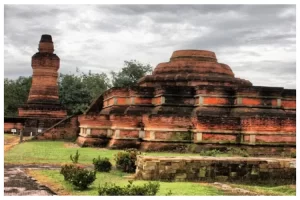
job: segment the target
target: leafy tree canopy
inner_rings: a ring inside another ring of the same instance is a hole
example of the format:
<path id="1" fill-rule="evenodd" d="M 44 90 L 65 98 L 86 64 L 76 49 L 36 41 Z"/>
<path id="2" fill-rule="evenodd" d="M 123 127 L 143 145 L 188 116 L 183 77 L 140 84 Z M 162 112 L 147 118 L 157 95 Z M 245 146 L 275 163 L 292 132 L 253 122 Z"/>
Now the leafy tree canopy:
<path id="1" fill-rule="evenodd" d="M 138 80 L 147 74 L 151 73 L 152 71 L 152 67 L 148 64 L 146 65 L 139 62 L 135 60 L 130 60 L 132 61 L 124 61 L 124 67 L 118 72 L 111 72 L 112 78 L 112 83 L 113 87 L 127 87 L 131 86 L 136 85 Z"/>
<path id="2" fill-rule="evenodd" d="M 19 78 L 15 80 L 11 80 L 6 78 L 4 80 L 4 115 L 7 116 L 17 116 L 18 114 L 18 107 L 25 103 L 27 100 L 31 84 L 32 77 L 26 77 L 20 76 Z"/>

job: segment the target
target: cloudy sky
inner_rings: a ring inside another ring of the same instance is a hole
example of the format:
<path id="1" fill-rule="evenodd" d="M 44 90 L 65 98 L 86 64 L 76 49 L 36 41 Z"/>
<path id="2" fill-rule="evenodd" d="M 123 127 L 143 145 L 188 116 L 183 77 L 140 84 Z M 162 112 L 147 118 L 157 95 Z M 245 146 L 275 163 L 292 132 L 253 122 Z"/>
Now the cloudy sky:
<path id="1" fill-rule="evenodd" d="M 134 59 L 146 64 L 151 64 L 154 68 L 158 63 L 168 61 L 173 51 L 181 49 L 200 49 L 213 51 L 217 54 L 218 61 L 229 65 L 237 77 L 248 79 L 256 86 L 275 86 L 296 89 L 296 6 L 290 5 L 4 5 L 4 77 L 13 79 L 19 76 L 30 76 L 32 72 L 31 65 L 31 56 L 37 52 L 38 43 L 42 34 L 51 34 L 55 45 L 55 52 L 61 59 L 60 73 L 75 73 L 77 68 L 84 72 L 101 73 L 108 73 L 112 70 L 116 71 L 122 68 L 124 60 Z"/>

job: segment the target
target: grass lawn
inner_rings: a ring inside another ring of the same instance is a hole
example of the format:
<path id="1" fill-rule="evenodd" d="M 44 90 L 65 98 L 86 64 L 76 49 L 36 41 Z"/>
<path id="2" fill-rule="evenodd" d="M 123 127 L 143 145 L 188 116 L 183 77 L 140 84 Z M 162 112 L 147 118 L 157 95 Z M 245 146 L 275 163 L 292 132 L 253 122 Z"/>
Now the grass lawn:
<path id="1" fill-rule="evenodd" d="M 50 185 L 51 188 L 56 188 L 56 192 L 60 195 L 94 195 L 98 195 L 98 189 L 99 184 L 103 184 L 106 182 L 114 183 L 117 185 L 123 186 L 128 184 L 128 180 L 123 177 L 128 174 L 115 170 L 113 170 L 109 173 L 97 173 L 97 178 L 94 183 L 90 186 L 88 190 L 82 191 L 74 190 L 71 184 L 65 181 L 63 177 L 59 172 L 59 170 L 32 170 L 28 173 L 39 180 L 42 180 L 41 183 L 46 185 Z M 165 196 L 171 189 L 172 195 L 183 196 L 207 196 L 224 195 L 224 192 L 212 186 L 209 186 L 201 183 L 181 182 L 160 182 L 160 189 L 157 195 L 160 196 Z M 134 181 L 133 184 L 138 185 L 142 185 L 148 182 L 146 181 Z"/>
<path id="2" fill-rule="evenodd" d="M 70 159 L 70 155 L 76 153 L 76 150 L 78 150 L 80 155 L 79 159 L 79 163 L 86 164 L 92 164 L 92 160 L 100 155 L 102 157 L 107 157 L 114 165 L 114 155 L 121 150 L 112 150 L 96 148 L 89 148 L 71 147 L 67 147 L 66 143 L 62 141 L 34 141 L 30 142 L 25 142 L 15 146 L 14 148 L 5 153 L 4 163 L 9 163 L 23 164 L 30 163 L 41 163 L 58 164 L 71 163 Z M 185 154 L 175 153 L 153 152 L 145 153 L 147 155 L 171 156 L 194 155 L 200 155 L 198 154 Z"/>
<path id="3" fill-rule="evenodd" d="M 77 149 L 80 155 L 79 160 L 79 164 L 85 164 L 92 165 L 92 160 L 100 155 L 100 156 L 109 158 L 113 165 L 115 166 L 114 155 L 121 150 L 113 150 L 98 148 L 82 148 L 78 147 L 72 143 L 68 143 L 61 141 L 33 141 L 29 142 L 25 142 L 17 145 L 5 152 L 4 163 L 25 164 L 33 163 L 42 164 L 60 164 L 71 163 L 70 155 L 76 153 Z M 61 195 L 97 195 L 97 189 L 99 184 L 103 184 L 106 182 L 115 183 L 119 185 L 125 185 L 129 182 L 124 176 L 129 175 L 116 170 L 112 170 L 111 173 L 97 173 L 97 179 L 91 186 L 89 190 L 83 191 L 74 190 L 71 184 L 64 181 L 58 170 L 29 170 L 29 173 L 39 181 L 53 189 Z M 187 196 L 198 195 L 196 196 L 229 195 L 233 195 L 228 193 L 226 194 L 222 191 L 208 184 L 187 182 L 160 182 L 160 192 L 156 195 L 166 195 L 171 190 L 173 195 Z M 280 195 L 284 196 L 289 195 L 296 195 L 296 189 L 295 185 L 278 185 L 262 184 L 264 185 L 237 184 L 227 183 L 234 187 L 242 188 L 263 195 Z M 159 152 L 148 152 L 143 154 L 155 156 L 191 156 L 200 155 L 189 153 L 190 154 Z M 16 136 L 5 134 L 4 139 L 15 139 Z M 147 181 L 135 181 L 134 184 L 143 184 Z M 225 156 L 223 155 L 215 155 L 218 156 Z"/>

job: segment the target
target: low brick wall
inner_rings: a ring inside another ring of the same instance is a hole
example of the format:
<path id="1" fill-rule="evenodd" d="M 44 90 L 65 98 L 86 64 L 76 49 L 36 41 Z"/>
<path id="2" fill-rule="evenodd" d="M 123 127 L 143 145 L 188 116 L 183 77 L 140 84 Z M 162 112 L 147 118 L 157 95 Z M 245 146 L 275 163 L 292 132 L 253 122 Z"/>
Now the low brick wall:
<path id="1" fill-rule="evenodd" d="M 138 156 L 137 161 L 137 167 L 135 177 L 136 179 L 149 180 L 178 181 L 221 181 L 244 180 L 269 180 L 267 179 L 275 180 L 275 179 L 279 180 L 286 179 L 292 181 L 296 181 L 296 159 L 272 158 L 235 157 L 204 157 L 198 156 L 162 157 L 142 156 Z"/>

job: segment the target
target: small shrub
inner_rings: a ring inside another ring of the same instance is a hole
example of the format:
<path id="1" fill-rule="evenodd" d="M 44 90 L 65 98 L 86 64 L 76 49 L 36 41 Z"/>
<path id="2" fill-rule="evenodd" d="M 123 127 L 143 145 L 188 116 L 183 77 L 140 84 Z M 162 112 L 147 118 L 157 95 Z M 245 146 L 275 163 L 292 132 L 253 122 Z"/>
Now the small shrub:
<path id="1" fill-rule="evenodd" d="M 98 194 L 101 196 L 155 196 L 158 191 L 160 187 L 160 184 L 157 182 L 149 182 L 145 184 L 142 186 L 138 186 L 131 184 L 134 182 L 130 181 L 129 180 L 129 184 L 127 186 L 121 187 L 114 184 L 105 183 L 104 186 L 99 186 L 98 190 Z"/>
<path id="2" fill-rule="evenodd" d="M 239 148 L 236 148 L 230 147 L 227 149 L 227 153 L 229 153 L 231 155 L 236 155 L 244 157 L 249 157 L 249 155 L 247 151 L 243 149 Z"/>
<path id="3" fill-rule="evenodd" d="M 115 155 L 116 167 L 118 169 L 119 169 L 124 172 L 128 172 L 130 173 L 135 172 L 136 166 L 135 161 L 136 163 L 137 158 L 137 155 L 139 155 L 142 153 L 134 149 L 128 149 L 123 152 L 119 152 Z"/>
<path id="4" fill-rule="evenodd" d="M 75 171 L 70 180 L 68 181 L 71 183 L 76 187 L 82 190 L 86 189 L 87 187 L 95 181 L 96 177 L 96 171 L 91 171 L 86 169 L 80 168 L 78 167 Z"/>
<path id="5" fill-rule="evenodd" d="M 221 154 L 222 152 L 220 150 L 216 149 L 211 149 L 213 150 L 202 150 L 200 153 L 201 156 L 216 156 L 217 154 Z"/>
<path id="6" fill-rule="evenodd" d="M 291 154 L 291 158 L 296 158 L 296 152 L 292 152 Z"/>
<path id="7" fill-rule="evenodd" d="M 77 150 L 75 155 L 73 156 L 71 153 L 70 157 L 71 161 L 75 164 L 78 163 L 79 158 L 80 154 L 78 152 L 78 150 Z"/>
<path id="8" fill-rule="evenodd" d="M 64 180 L 67 181 L 69 181 L 72 177 L 78 167 L 72 164 L 68 165 L 67 164 L 63 166 L 62 166 L 60 171 L 60 175 L 61 174 L 64 176 Z"/>
<path id="9" fill-rule="evenodd" d="M 109 172 L 111 169 L 112 165 L 109 160 L 108 158 L 101 158 L 99 155 L 97 159 L 95 158 L 94 157 L 93 162 L 95 170 L 99 171 L 100 172 Z"/>
<path id="10" fill-rule="evenodd" d="M 171 190 L 169 190 L 167 194 L 164 196 L 172 196 L 173 194 Z"/>
<path id="11" fill-rule="evenodd" d="M 96 178 L 96 171 L 90 171 L 75 165 L 71 164 L 72 165 L 66 165 L 62 166 L 60 173 L 64 176 L 64 180 L 69 182 L 73 184 L 76 187 L 83 190 L 84 189 L 86 189 Z"/>

